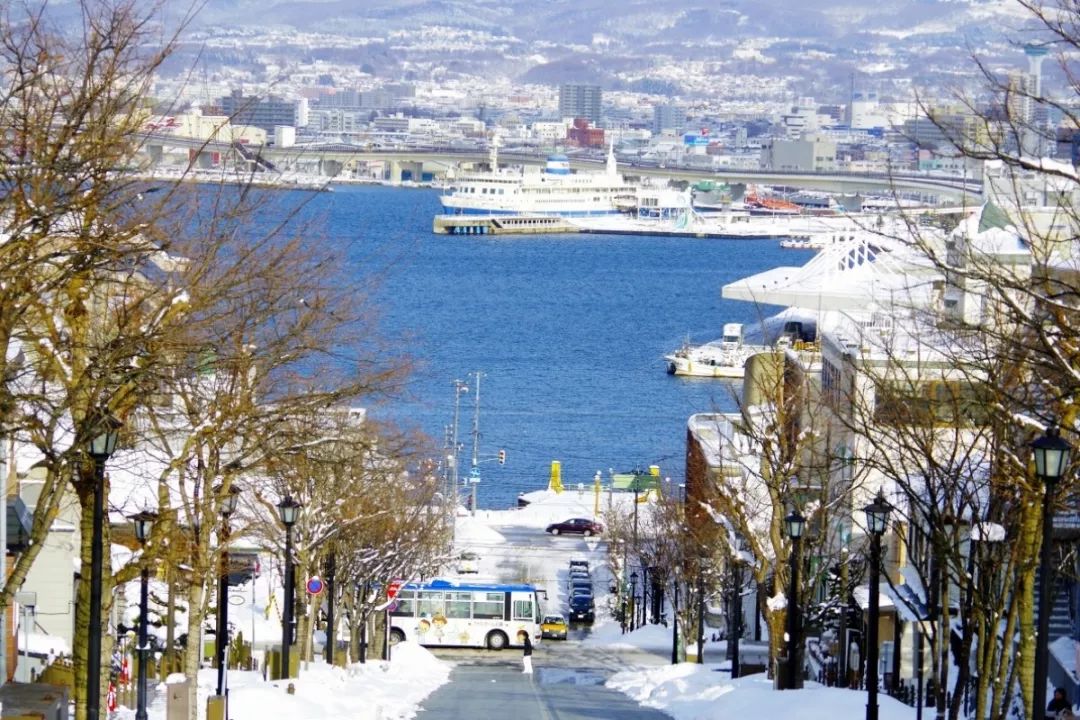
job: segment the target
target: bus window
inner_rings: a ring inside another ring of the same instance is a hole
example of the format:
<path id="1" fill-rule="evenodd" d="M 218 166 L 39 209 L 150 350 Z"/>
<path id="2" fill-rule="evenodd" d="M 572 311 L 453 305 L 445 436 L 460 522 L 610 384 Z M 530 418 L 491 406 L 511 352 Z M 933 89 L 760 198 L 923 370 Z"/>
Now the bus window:
<path id="1" fill-rule="evenodd" d="M 471 618 L 471 610 L 472 600 L 471 593 L 454 592 L 452 593 L 447 593 L 446 614 L 446 618 L 467 619 Z"/>
<path id="2" fill-rule="evenodd" d="M 513 620 L 534 621 L 533 603 L 530 597 L 525 599 L 515 599 L 513 603 Z"/>
<path id="3" fill-rule="evenodd" d="M 504 598 L 504 593 L 500 592 L 479 592 L 475 594 L 473 606 L 473 618 L 482 619 L 503 619 L 504 614 L 503 610 Z"/>
<path id="4" fill-rule="evenodd" d="M 419 603 L 419 616 L 431 618 L 437 615 L 441 615 L 445 617 L 446 607 L 445 609 L 444 593 L 440 591 L 421 591 Z"/>
<path id="5" fill-rule="evenodd" d="M 415 591 L 400 591 L 395 599 L 394 608 L 391 612 L 391 616 L 404 616 L 411 617 L 415 615 L 416 606 Z"/>

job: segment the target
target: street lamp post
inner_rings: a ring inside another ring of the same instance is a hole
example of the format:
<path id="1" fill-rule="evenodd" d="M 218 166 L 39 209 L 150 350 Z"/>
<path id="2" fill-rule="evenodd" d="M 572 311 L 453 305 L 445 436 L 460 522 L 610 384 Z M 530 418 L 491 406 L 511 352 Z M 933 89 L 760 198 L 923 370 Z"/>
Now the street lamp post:
<path id="1" fill-rule="evenodd" d="M 279 517 L 286 529 L 284 593 L 282 639 L 281 670 L 281 679 L 291 677 L 290 654 L 290 648 L 293 641 L 293 610 L 295 590 L 294 585 L 294 573 L 292 543 L 292 528 L 299 516 L 302 505 L 290 496 L 286 496 L 277 506 Z"/>
<path id="2" fill-rule="evenodd" d="M 336 569 L 336 553 L 331 551 L 325 562 L 325 566 L 327 601 L 327 623 L 325 657 L 327 664 L 333 666 L 336 647 L 335 619 Z"/>
<path id="3" fill-rule="evenodd" d="M 697 608 L 697 618 L 698 622 L 696 664 L 704 664 L 703 654 L 704 642 L 705 589 L 704 576 L 704 566 L 707 558 L 703 555 L 699 556 L 697 592 L 698 607 Z"/>
<path id="4" fill-rule="evenodd" d="M 1053 500 L 1057 482 L 1063 477 L 1069 461 L 1070 445 L 1060 438 L 1059 430 L 1056 425 L 1051 425 L 1042 436 L 1035 440 L 1032 444 L 1036 473 L 1045 485 L 1043 500 L 1043 534 L 1040 552 L 1039 611 L 1034 677 L 1034 711 L 1040 714 L 1045 712 L 1048 668 L 1048 650 L 1052 569 L 1051 549 L 1053 530 Z"/>
<path id="5" fill-rule="evenodd" d="M 793 510 L 784 520 L 786 531 L 792 542 L 792 547 L 790 555 L 790 581 L 787 611 L 788 658 L 786 689 L 796 689 L 798 686 L 800 646 L 799 631 L 799 610 L 797 601 L 800 541 L 806 525 L 806 520 L 797 510 Z"/>
<path id="6" fill-rule="evenodd" d="M 673 579 L 672 614 L 672 647 L 671 660 L 673 665 L 678 664 L 679 660 L 678 643 L 678 613 L 679 591 L 679 581 L 677 575 Z"/>
<path id="7" fill-rule="evenodd" d="M 881 565 L 881 538 L 886 530 L 891 508 L 880 491 L 875 500 L 864 508 L 868 527 L 871 537 L 871 558 L 869 592 L 869 618 L 867 630 L 867 688 L 868 696 L 866 708 L 866 720 L 877 720 L 878 716 L 878 635 L 879 613 L 879 589 Z"/>
<path id="8" fill-rule="evenodd" d="M 147 635 L 148 591 L 149 568 L 143 556 L 143 564 L 140 576 L 140 611 L 138 629 L 138 642 L 137 699 L 136 720 L 147 720 L 147 667 L 149 652 Z M 153 513 L 144 511 L 130 517 L 134 524 L 135 534 L 143 550 L 145 556 L 145 546 L 150 536 L 152 525 L 157 516 Z"/>
<path id="9" fill-rule="evenodd" d="M 642 567 L 641 586 L 642 592 L 641 592 L 640 615 L 638 622 L 638 627 L 643 627 L 648 623 L 650 614 L 648 606 L 649 600 L 649 588 L 650 582 L 655 582 L 655 576 L 650 576 L 650 569 L 647 565 Z"/>
<path id="10" fill-rule="evenodd" d="M 120 423 L 109 414 L 101 420 L 96 435 L 88 442 L 88 452 L 94 464 L 93 505 L 89 610 L 89 633 L 87 645 L 87 673 L 86 702 L 87 720 L 100 720 L 101 646 L 102 619 L 101 614 L 103 559 L 103 539 L 105 464 L 115 451 L 118 439 Z"/>
<path id="11" fill-rule="evenodd" d="M 217 695 L 223 698 L 226 694 L 225 682 L 227 661 L 228 614 L 228 586 L 229 564 L 228 545 L 231 528 L 229 522 L 229 518 L 236 508 L 240 491 L 236 485 L 231 485 L 227 493 L 219 485 L 215 490 L 220 503 L 219 510 L 221 517 L 219 576 L 217 604 L 216 652 L 217 668 Z"/>
<path id="12" fill-rule="evenodd" d="M 732 564 L 733 584 L 732 610 L 729 631 L 729 647 L 731 651 L 731 678 L 738 678 L 740 674 L 740 650 L 739 646 L 742 630 L 742 568 L 743 560 L 740 550 L 738 555 Z"/>
<path id="13" fill-rule="evenodd" d="M 635 621 L 637 612 L 636 599 L 636 588 L 638 576 L 636 570 L 630 574 L 630 580 L 631 586 L 630 597 L 632 602 L 629 629 L 632 633 L 635 628 Z"/>

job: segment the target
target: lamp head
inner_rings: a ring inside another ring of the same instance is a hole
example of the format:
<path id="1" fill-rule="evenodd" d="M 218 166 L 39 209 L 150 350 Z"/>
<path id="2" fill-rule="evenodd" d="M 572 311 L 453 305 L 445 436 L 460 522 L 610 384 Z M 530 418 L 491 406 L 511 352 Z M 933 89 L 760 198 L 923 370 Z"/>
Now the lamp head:
<path id="1" fill-rule="evenodd" d="M 805 529 L 806 519 L 797 510 L 793 510 L 789 515 L 784 518 L 785 529 L 789 538 L 793 540 L 797 540 L 801 538 Z"/>
<path id="2" fill-rule="evenodd" d="M 89 454 L 97 461 L 107 460 L 115 451 L 122 423 L 109 413 L 105 412 L 96 423 L 96 427 L 87 447 Z"/>
<path id="3" fill-rule="evenodd" d="M 885 499 L 880 489 L 875 500 L 863 508 L 866 515 L 868 529 L 873 535 L 880 536 L 885 532 L 892 507 Z"/>
<path id="4" fill-rule="evenodd" d="M 287 528 L 291 528 L 298 519 L 302 504 L 293 499 L 292 497 L 287 495 L 277 505 L 279 516 L 282 522 Z"/>
<path id="5" fill-rule="evenodd" d="M 1061 438 L 1059 429 L 1056 425 L 1052 425 L 1047 428 L 1046 432 L 1032 443 L 1033 452 L 1037 475 L 1050 485 L 1063 478 L 1068 462 L 1071 446 Z"/>
<path id="6" fill-rule="evenodd" d="M 215 494 L 219 499 L 220 504 L 219 511 L 222 516 L 227 518 L 236 510 L 241 489 L 236 484 L 232 484 L 227 492 L 222 493 L 222 486 L 218 485 L 215 489 Z"/>
<path id="7" fill-rule="evenodd" d="M 157 514 L 149 511 L 142 511 L 128 518 L 133 522 L 136 537 L 140 543 L 145 545 L 150 536 L 153 523 L 157 518 Z"/>

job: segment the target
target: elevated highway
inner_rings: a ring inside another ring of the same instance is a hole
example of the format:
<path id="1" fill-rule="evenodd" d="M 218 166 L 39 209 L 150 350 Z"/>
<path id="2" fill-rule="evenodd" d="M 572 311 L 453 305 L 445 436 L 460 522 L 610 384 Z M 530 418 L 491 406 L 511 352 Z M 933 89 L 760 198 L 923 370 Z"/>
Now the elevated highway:
<path id="1" fill-rule="evenodd" d="M 739 169 L 719 170 L 661 166 L 655 163 L 623 160 L 618 164 L 624 175 L 664 177 L 691 182 L 706 180 L 723 183 L 785 185 L 833 193 L 919 193 L 945 201 L 978 198 L 982 192 L 982 183 L 976 180 L 915 174 L 831 173 Z M 421 168 L 441 178 L 451 168 L 461 168 L 487 162 L 489 157 L 486 151 L 440 147 L 408 149 L 386 149 L 343 144 L 321 144 L 280 148 L 262 148 L 258 155 L 272 166 L 282 170 L 294 169 L 330 177 L 353 174 L 361 167 L 380 162 L 390 167 L 392 179 L 400 179 L 402 169 L 412 170 L 417 177 Z M 170 135 L 148 134 L 143 140 L 151 158 L 161 157 L 163 148 L 187 148 L 198 156 L 231 154 L 248 161 L 255 149 L 249 147 L 242 154 L 237 146 L 222 142 L 210 142 Z M 542 165 L 546 159 L 546 153 L 534 154 L 502 151 L 499 159 L 511 164 Z M 603 166 L 603 160 L 570 157 L 571 167 L 581 170 L 595 170 Z"/>

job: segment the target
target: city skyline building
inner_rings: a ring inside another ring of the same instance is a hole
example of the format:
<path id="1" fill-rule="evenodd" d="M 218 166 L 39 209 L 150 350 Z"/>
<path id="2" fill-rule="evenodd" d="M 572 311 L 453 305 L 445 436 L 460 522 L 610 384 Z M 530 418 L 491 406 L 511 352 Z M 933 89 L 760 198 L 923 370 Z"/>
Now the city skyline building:
<path id="1" fill-rule="evenodd" d="M 653 117 L 653 133 L 658 135 L 662 133 L 666 130 L 673 130 L 676 134 L 682 130 L 686 122 L 686 111 L 684 107 L 676 104 L 662 104 L 654 106 Z"/>
<path id="2" fill-rule="evenodd" d="M 245 96 L 241 90 L 234 90 L 229 94 L 218 99 L 220 114 L 227 116 L 233 125 L 246 125 L 260 128 L 272 134 L 277 126 L 305 127 L 308 123 L 308 109 L 307 100 L 302 98 L 296 102 L 275 97 Z"/>
<path id="3" fill-rule="evenodd" d="M 559 112 L 560 118 L 567 119 L 585 118 L 594 126 L 599 126 L 601 121 L 602 95 L 602 90 L 599 85 L 583 84 L 564 84 L 559 86 Z"/>

